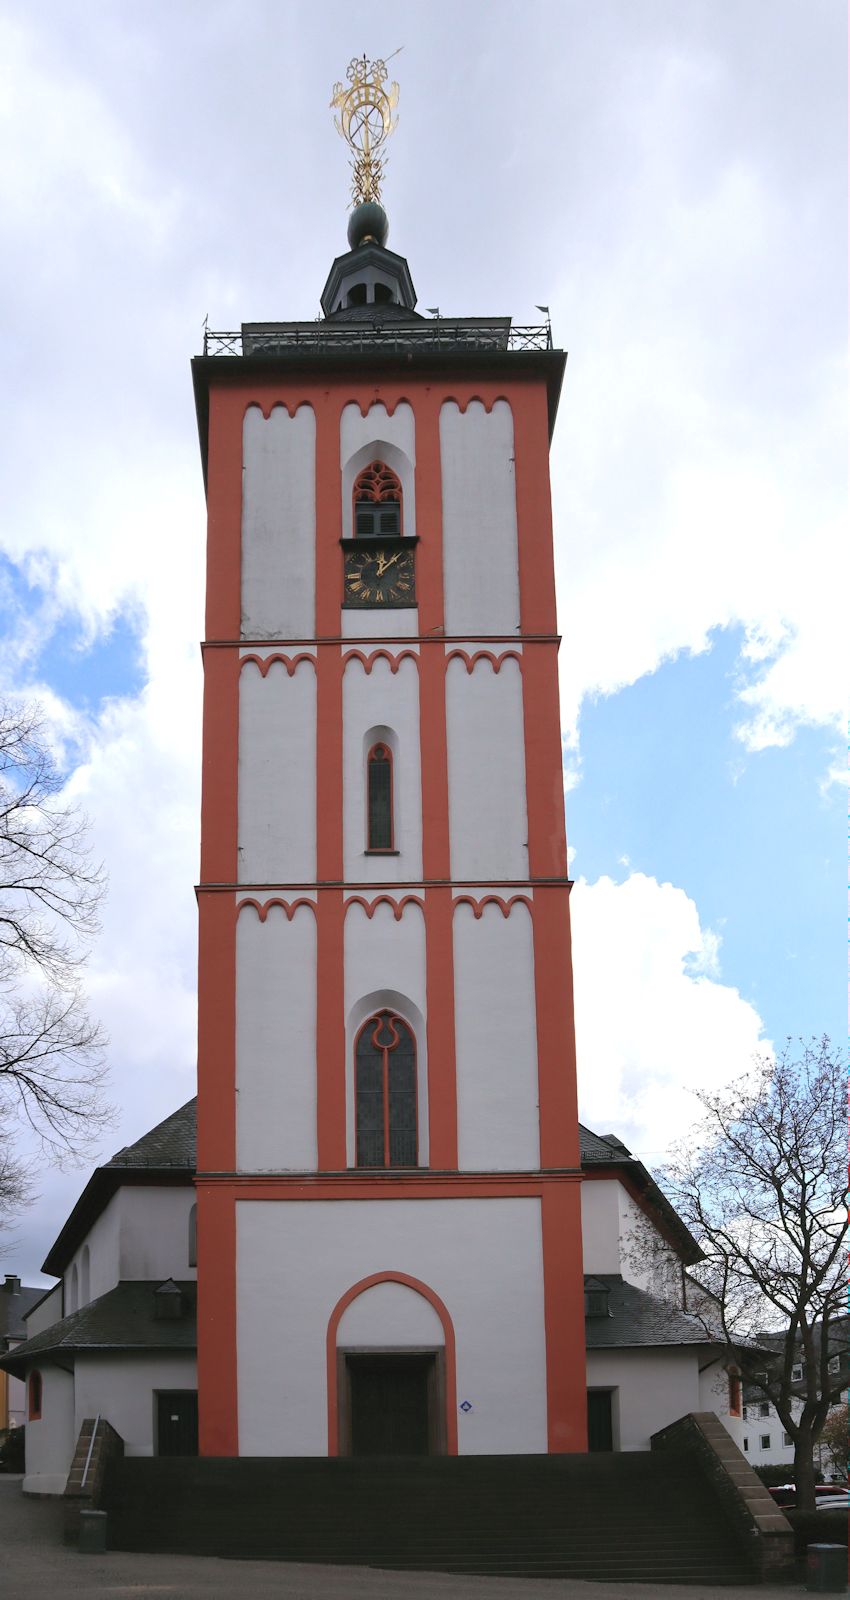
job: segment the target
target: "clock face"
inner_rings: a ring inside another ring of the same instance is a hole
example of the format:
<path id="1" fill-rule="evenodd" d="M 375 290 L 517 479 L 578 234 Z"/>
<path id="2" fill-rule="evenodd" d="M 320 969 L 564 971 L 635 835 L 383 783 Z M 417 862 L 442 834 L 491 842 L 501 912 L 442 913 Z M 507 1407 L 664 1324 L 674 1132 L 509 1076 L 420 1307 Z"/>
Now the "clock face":
<path id="1" fill-rule="evenodd" d="M 345 553 L 344 575 L 345 605 L 364 607 L 399 607 L 415 605 L 415 584 L 413 550 L 399 548 L 400 541 L 394 541 L 393 545 L 376 546 L 371 544 L 361 549 L 348 549 Z"/>

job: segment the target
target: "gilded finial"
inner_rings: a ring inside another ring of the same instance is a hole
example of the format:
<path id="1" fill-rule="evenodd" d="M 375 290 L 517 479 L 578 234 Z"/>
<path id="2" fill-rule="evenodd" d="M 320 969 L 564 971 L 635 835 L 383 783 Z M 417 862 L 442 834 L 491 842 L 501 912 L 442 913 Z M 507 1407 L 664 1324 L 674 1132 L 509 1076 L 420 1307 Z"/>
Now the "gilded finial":
<path id="1" fill-rule="evenodd" d="M 351 60 L 347 72 L 348 86 L 340 82 L 335 84 L 330 105 L 336 109 L 335 126 L 350 147 L 353 173 L 352 184 L 352 205 L 379 201 L 384 159 L 381 149 L 397 125 L 397 118 L 394 114 L 400 92 L 396 82 L 386 85 L 387 69 L 385 61 L 380 58 L 370 63 L 365 56 Z"/>

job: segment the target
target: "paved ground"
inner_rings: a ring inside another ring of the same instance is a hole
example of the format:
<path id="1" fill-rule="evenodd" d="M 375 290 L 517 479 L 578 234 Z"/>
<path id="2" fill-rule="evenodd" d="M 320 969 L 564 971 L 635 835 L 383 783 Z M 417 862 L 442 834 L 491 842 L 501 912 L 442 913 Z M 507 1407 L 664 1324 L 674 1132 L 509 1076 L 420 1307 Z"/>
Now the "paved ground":
<path id="1" fill-rule="evenodd" d="M 663 1600 L 788 1600 L 805 1592 L 801 1586 L 732 1588 L 708 1586 L 664 1586 L 612 1583 L 593 1584 L 572 1580 L 525 1580 L 459 1577 L 440 1574 L 400 1574 L 365 1568 L 342 1568 L 113 1552 L 88 1557 L 61 1544 L 61 1506 L 57 1501 L 22 1497 L 20 1477 L 0 1477 L 0 1591 L 4 1600 L 103 1600 L 107 1597 L 170 1597 L 174 1600 L 272 1600 L 426 1600 L 644 1600 L 648 1595 Z"/>

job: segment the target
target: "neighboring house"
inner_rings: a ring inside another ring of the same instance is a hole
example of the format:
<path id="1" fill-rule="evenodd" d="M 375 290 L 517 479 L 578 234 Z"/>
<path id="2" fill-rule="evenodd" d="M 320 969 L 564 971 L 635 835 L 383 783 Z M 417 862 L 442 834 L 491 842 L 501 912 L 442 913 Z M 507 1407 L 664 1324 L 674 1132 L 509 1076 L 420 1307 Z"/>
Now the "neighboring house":
<path id="1" fill-rule="evenodd" d="M 689 1314 L 694 1285 L 686 1269 L 701 1259 L 699 1246 L 643 1164 L 613 1135 L 598 1136 L 581 1127 L 582 1169 L 582 1232 L 584 1256 L 589 1440 L 591 1449 L 640 1450 L 649 1448 L 651 1434 L 690 1411 L 714 1411 L 740 1447 L 742 1437 L 741 1386 L 738 1365 L 730 1365 L 722 1340 L 707 1331 L 705 1317 Z"/>
<path id="2" fill-rule="evenodd" d="M 794 1443 L 770 1399 L 756 1382 L 745 1383 L 743 1389 L 743 1449 L 753 1467 L 791 1465 L 794 1461 Z M 848 1330 L 850 1319 L 842 1317 L 833 1324 L 833 1332 L 830 1342 L 829 1370 L 832 1377 L 843 1380 L 841 1395 L 833 1402 L 837 1406 L 847 1403 L 850 1366 L 848 1359 Z M 805 1359 L 801 1346 L 792 1371 L 792 1409 L 795 1416 L 802 1411 L 805 1388 Z M 815 1467 L 827 1476 L 832 1475 L 833 1467 L 828 1451 L 816 1444 L 814 1452 Z M 782 1334 L 766 1333 L 758 1335 L 760 1344 L 768 1353 L 771 1349 L 779 1351 L 785 1341 Z M 771 1367 L 768 1355 L 762 1376 L 769 1384 Z"/>
<path id="3" fill-rule="evenodd" d="M 119 1432 L 129 1454 L 193 1454 L 197 1447 L 194 1194 L 195 1107 L 194 1099 L 94 1173 L 43 1264 L 45 1271 L 60 1276 L 55 1288 L 38 1296 L 26 1321 L 27 1341 L 5 1357 L 4 1366 L 28 1385 L 26 1488 L 29 1492 L 61 1493 L 83 1419 L 101 1414 Z M 699 1248 L 644 1166 L 613 1136 L 600 1137 L 581 1128 L 588 1399 L 592 1449 L 644 1450 L 652 1433 L 690 1410 L 714 1410 L 738 1439 L 740 1424 L 734 1412 L 737 1379 L 730 1381 L 720 1352 L 699 1320 L 683 1311 L 686 1266 L 699 1259 Z"/>
<path id="4" fill-rule="evenodd" d="M 61 1279 L 34 1307 L 27 1321 L 27 1341 L 1 1360 L 6 1371 L 26 1381 L 26 1492 L 62 1493 L 83 1419 L 99 1415 L 108 1420 L 123 1438 L 127 1454 L 194 1453 L 197 1428 L 197 1388 L 195 1342 L 195 1245 L 194 1218 L 195 1104 L 194 1099 L 94 1173 L 44 1262 L 43 1270 Z"/>
<path id="5" fill-rule="evenodd" d="M 0 1289 L 0 1356 L 10 1353 L 28 1337 L 25 1322 L 26 1313 L 44 1296 L 44 1289 L 23 1286 L 19 1276 L 7 1273 Z M 0 1368 L 0 1432 L 21 1425 L 25 1419 L 25 1390 L 23 1382 Z"/>

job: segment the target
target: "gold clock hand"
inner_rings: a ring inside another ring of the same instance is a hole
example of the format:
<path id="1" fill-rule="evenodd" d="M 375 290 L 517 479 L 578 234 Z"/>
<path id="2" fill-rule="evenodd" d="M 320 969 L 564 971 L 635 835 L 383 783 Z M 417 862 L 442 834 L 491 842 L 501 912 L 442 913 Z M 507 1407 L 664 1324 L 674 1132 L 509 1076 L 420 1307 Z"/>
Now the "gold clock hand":
<path id="1" fill-rule="evenodd" d="M 381 570 L 381 574 L 391 565 L 398 561 L 400 556 L 401 552 L 395 552 L 397 553 L 385 561 Z"/>

